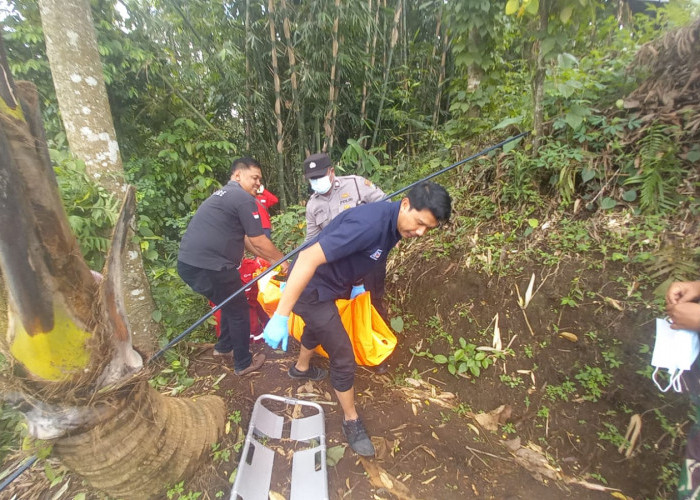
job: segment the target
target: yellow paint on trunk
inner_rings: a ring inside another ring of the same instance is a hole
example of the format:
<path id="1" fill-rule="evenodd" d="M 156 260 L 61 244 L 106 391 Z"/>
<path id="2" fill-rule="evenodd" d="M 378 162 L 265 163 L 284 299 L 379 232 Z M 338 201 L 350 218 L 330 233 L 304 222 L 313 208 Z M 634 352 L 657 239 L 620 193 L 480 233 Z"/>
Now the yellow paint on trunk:
<path id="1" fill-rule="evenodd" d="M 74 323 L 63 308 L 55 308 L 54 313 L 54 327 L 51 331 L 30 336 L 18 320 L 15 324 L 14 338 L 9 350 L 16 360 L 22 363 L 26 369 L 34 375 L 50 381 L 60 381 L 69 378 L 73 373 L 86 367 L 89 361 L 89 354 L 87 350 L 87 341 L 92 334 L 81 329 Z"/>

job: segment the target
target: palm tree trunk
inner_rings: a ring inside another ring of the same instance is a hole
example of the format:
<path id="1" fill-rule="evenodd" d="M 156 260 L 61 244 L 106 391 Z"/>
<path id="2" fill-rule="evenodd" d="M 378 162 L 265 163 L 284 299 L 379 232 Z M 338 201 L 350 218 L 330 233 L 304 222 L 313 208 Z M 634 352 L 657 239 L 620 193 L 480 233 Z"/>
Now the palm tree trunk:
<path id="1" fill-rule="evenodd" d="M 69 469 L 81 475 L 89 484 L 116 498 L 146 498 L 163 495 L 167 487 L 191 476 L 223 432 L 226 411 L 223 399 L 207 396 L 196 401 L 168 398 L 150 388 L 145 378 L 150 374 L 142 368 L 142 359 L 132 348 L 132 330 L 126 316 L 120 276 L 129 239 L 129 226 L 135 212 L 135 191 L 128 187 L 117 223 L 103 278 L 98 285 L 84 261 L 65 214 L 49 158 L 35 87 L 27 82 L 15 86 L 0 42 L 0 184 L 13 186 L 0 199 L 0 271 L 7 294 L 7 332 L 0 337 L 0 350 L 14 368 L 8 378 L 3 380 L 2 398 L 20 408 L 26 418 L 28 432 L 31 437 L 51 440 L 54 452 Z"/>
<path id="2" fill-rule="evenodd" d="M 387 89 L 389 76 L 391 72 L 391 65 L 395 46 L 398 40 L 398 25 L 401 13 L 402 0 L 397 0 L 396 9 L 394 15 L 393 24 L 385 72 L 377 115 L 374 126 L 374 131 L 370 149 L 375 146 L 377 137 L 381 122 L 381 118 Z"/>
<path id="3" fill-rule="evenodd" d="M 275 12 L 275 4 L 274 0 L 268 0 L 268 6 L 270 37 L 275 97 L 275 111 L 276 121 L 277 143 L 276 147 L 277 157 L 277 162 L 278 184 L 280 188 L 280 205 L 282 210 L 286 209 L 287 204 L 285 187 L 284 170 L 283 128 L 281 105 L 281 85 L 280 81 L 276 45 L 277 34 L 274 20 Z"/>

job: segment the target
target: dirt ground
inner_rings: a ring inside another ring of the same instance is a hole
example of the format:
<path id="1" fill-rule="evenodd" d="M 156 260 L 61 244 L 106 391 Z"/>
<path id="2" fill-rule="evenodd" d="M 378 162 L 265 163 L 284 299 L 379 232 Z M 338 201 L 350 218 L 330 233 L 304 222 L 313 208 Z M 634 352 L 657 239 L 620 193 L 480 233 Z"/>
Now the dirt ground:
<path id="1" fill-rule="evenodd" d="M 686 399 L 675 395 L 662 396 L 643 372 L 652 356 L 643 346 L 653 346 L 652 311 L 629 309 L 623 301 L 627 292 L 612 280 L 620 270 L 609 268 L 581 274 L 575 261 L 537 275 L 536 292 L 526 311 L 532 334 L 517 303 L 516 283 L 524 294 L 532 270 L 506 280 L 452 269 L 447 262 L 435 262 L 433 270 L 420 265 L 401 276 L 390 276 L 393 316 L 401 315 L 405 323 L 387 375 L 359 367 L 356 382 L 358 408 L 379 453 L 368 467 L 348 448 L 339 463 L 328 467 L 328 486 L 331 499 L 408 498 L 543 498 L 608 498 L 614 493 L 619 498 L 662 498 L 670 494 L 661 480 L 662 468 L 679 460 L 682 450 L 680 437 L 688 424 Z M 253 404 L 261 394 L 274 394 L 321 402 L 325 412 L 327 448 L 345 444 L 340 427 L 341 415 L 328 380 L 315 383 L 289 379 L 285 372 L 294 361 L 297 344 L 291 341 L 289 353 L 274 352 L 262 343 L 253 348 L 267 353 L 268 361 L 261 372 L 241 379 L 204 352 L 193 357 L 191 365 L 200 381 L 198 391 L 223 395 L 231 412 L 241 411 L 241 432 L 233 428 L 222 444 L 232 448 L 247 428 Z M 422 351 L 450 355 L 446 333 L 457 341 L 460 336 L 480 346 L 490 346 L 496 312 L 504 346 L 510 345 L 512 353 L 481 372 L 479 378 L 457 378 L 428 358 L 414 355 Z M 235 452 L 228 462 L 219 462 L 190 487 L 190 491 L 206 491 L 210 498 L 230 489 L 229 479 L 239 460 Z M 641 416 L 642 429 L 629 458 L 617 449 L 633 415 Z M 288 498 L 290 462 L 279 455 L 275 464 L 282 473 L 273 480 L 272 490 Z M 568 294 L 575 274 L 582 288 L 592 292 L 575 308 L 561 306 L 561 297 Z M 607 382 L 600 381 L 598 398 L 575 375 L 592 372 L 589 368 L 599 367 Z M 506 405 L 494 418 L 495 431 L 476 415 L 496 410 Z M 574 386 L 564 399 L 559 390 L 548 392 L 547 386 L 561 387 L 568 380 Z M 521 443 L 510 449 L 503 442 L 516 439 Z M 574 333 L 578 341 L 568 340 L 561 332 Z M 216 391 L 209 386 L 224 373 Z M 318 357 L 316 362 L 327 368 L 327 360 Z M 611 488 L 607 491 L 595 491 L 594 486 Z"/>
<path id="2" fill-rule="evenodd" d="M 496 499 L 625 498 L 668 498 L 676 475 L 665 470 L 679 461 L 682 451 L 682 437 L 688 426 L 688 403 L 682 395 L 662 395 L 645 374 L 651 357 L 648 346 L 653 346 L 653 311 L 632 306 L 625 287 L 614 279 L 624 271 L 607 265 L 581 272 L 581 263 L 571 256 L 554 268 L 526 269 L 516 276 L 501 277 L 481 275 L 445 261 L 419 262 L 388 274 L 391 317 L 401 317 L 405 324 L 387 374 L 379 375 L 366 368 L 358 368 L 355 387 L 359 411 L 378 450 L 375 458 L 364 463 L 348 448 L 336 465 L 328 466 L 328 490 L 331 499 L 431 499 L 492 498 Z M 290 379 L 285 372 L 295 359 L 298 344 L 291 340 L 289 352 L 273 351 L 264 344 L 253 344 L 253 352 L 264 351 L 269 359 L 260 372 L 241 378 L 210 354 L 210 349 L 188 343 L 189 371 L 197 382 L 181 395 L 218 394 L 226 400 L 229 415 L 240 414 L 240 425 L 232 420 L 213 461 L 203 465 L 200 473 L 184 486 L 184 493 L 201 492 L 200 499 L 228 498 L 254 402 L 262 394 L 273 394 L 320 402 L 325 412 L 326 442 L 329 450 L 345 444 L 340 425 L 342 417 L 328 379 L 314 383 Z M 416 353 L 451 354 L 460 337 L 479 346 L 491 346 L 496 312 L 504 347 L 509 346 L 509 354 L 473 377 L 453 376 L 446 367 Z M 290 460 L 279 454 L 272 489 L 287 499 L 289 495 Z M 633 415 L 641 416 L 641 433 L 629 458 L 618 450 Z M 524 315 L 517 302 L 516 284 L 523 295 L 533 271 L 536 276 L 534 296 Z M 561 299 L 570 293 L 574 279 L 585 292 L 575 307 L 561 306 Z M 46 480 L 41 470 L 32 470 L 8 490 L 22 499 L 22 481 Z M 90 491 L 75 477 L 68 492 Z M 54 498 L 65 482 L 46 489 L 46 498 Z M 597 384 L 591 379 L 580 374 L 598 374 Z M 327 368 L 327 360 L 318 357 L 315 362 Z M 89 493 L 83 498 L 105 498 Z"/>

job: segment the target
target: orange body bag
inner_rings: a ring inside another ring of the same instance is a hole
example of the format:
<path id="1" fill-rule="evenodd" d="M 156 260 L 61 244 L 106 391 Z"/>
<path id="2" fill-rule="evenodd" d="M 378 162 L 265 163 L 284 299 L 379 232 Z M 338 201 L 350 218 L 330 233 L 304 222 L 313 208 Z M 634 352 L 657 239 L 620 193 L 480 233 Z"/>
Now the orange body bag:
<path id="1" fill-rule="evenodd" d="M 380 315 L 372 305 L 369 292 L 365 292 L 352 299 L 339 299 L 335 301 L 342 322 L 351 340 L 357 364 L 367 366 L 376 366 L 383 362 L 394 350 L 397 340 Z M 270 317 L 275 312 L 281 295 L 279 281 L 271 279 L 258 294 L 258 300 Z M 292 312 L 288 324 L 290 333 L 295 339 L 300 340 L 304 327 L 304 321 Z M 315 349 L 321 356 L 328 357 L 327 353 L 319 346 Z"/>

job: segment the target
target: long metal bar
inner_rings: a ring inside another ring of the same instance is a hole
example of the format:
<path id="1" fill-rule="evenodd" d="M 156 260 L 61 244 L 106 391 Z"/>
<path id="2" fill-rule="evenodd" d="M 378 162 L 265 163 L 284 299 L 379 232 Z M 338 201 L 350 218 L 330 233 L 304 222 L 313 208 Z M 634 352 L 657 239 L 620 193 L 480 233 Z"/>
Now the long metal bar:
<path id="1" fill-rule="evenodd" d="M 177 336 L 148 360 L 149 363 L 157 359 L 163 355 L 165 351 L 171 348 L 179 342 L 211 316 L 218 311 L 232 299 L 244 291 L 284 262 L 292 257 L 307 247 L 310 242 L 306 242 L 301 245 L 287 254 L 279 260 L 271 265 L 268 269 L 245 284 L 221 303 L 209 311 L 183 332 Z M 523 132 L 485 149 L 436 172 L 429 175 L 399 190 L 384 197 L 382 201 L 389 199 L 411 188 L 420 183 L 431 179 L 476 158 L 488 153 L 508 143 L 529 135 L 530 132 Z"/>
<path id="2" fill-rule="evenodd" d="M 147 363 L 154 361 L 179 342 L 216 312 L 218 311 L 231 300 L 253 284 L 272 271 L 278 266 L 298 253 L 308 246 L 310 242 L 306 242 L 301 245 L 287 254 L 281 259 L 274 263 L 265 271 L 240 288 L 221 303 L 209 311 L 150 358 Z M 391 199 L 395 196 L 404 192 L 420 183 L 431 179 L 476 158 L 516 140 L 529 135 L 529 132 L 523 132 L 472 155 L 428 176 L 386 196 L 383 200 Z M 21 466 L 0 484 L 0 492 L 5 488 L 37 460 L 37 456 L 32 456 Z"/>

